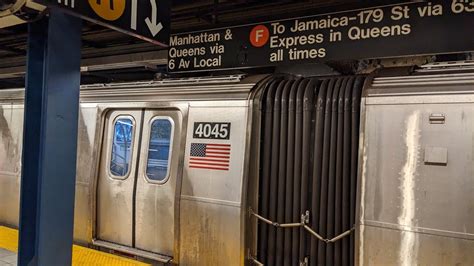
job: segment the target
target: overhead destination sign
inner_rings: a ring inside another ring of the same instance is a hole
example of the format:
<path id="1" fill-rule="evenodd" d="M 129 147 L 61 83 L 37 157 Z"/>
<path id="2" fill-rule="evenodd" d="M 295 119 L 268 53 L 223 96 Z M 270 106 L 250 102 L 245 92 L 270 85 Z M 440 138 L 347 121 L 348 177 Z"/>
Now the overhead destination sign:
<path id="1" fill-rule="evenodd" d="M 460 52 L 465 51 L 474 51 L 474 0 L 436 0 L 383 6 L 365 9 L 306 17 L 257 24 L 172 35 L 170 39 L 169 61 L 168 68 L 170 72 L 203 71 L 222 69 L 230 69 L 302 63 L 314 63 L 335 60 L 363 59 Z"/>
<path id="2" fill-rule="evenodd" d="M 169 40 L 170 30 L 170 16 L 171 0 L 32 0 L 43 5 L 60 7 L 72 14 L 79 16 L 84 19 L 103 25 L 162 46 L 167 46 Z"/>

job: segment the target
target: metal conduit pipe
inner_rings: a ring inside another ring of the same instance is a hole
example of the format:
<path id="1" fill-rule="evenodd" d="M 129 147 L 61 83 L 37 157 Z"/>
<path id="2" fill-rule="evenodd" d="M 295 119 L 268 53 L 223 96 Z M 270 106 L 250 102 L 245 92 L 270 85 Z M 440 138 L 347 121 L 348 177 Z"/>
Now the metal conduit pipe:
<path id="1" fill-rule="evenodd" d="M 342 82 L 342 78 L 338 78 L 335 85 L 331 101 L 332 105 L 331 111 L 330 148 L 329 170 L 328 177 L 328 194 L 327 217 L 327 234 L 328 238 L 332 238 L 334 235 L 335 193 L 335 180 L 336 162 L 337 140 L 337 122 L 338 100 L 340 88 Z M 326 256 L 326 260 L 328 265 L 334 265 L 334 246 L 331 244 L 327 245 Z"/>
<path id="2" fill-rule="evenodd" d="M 352 124 L 351 113 L 352 92 L 355 78 L 354 77 L 350 77 L 347 83 L 344 100 L 344 120 L 343 153 L 342 176 L 342 226 L 343 230 L 347 230 L 350 225 L 350 167 L 351 145 L 351 128 Z M 342 265 L 349 265 L 350 254 L 349 253 L 349 238 L 342 239 Z"/>
<path id="3" fill-rule="evenodd" d="M 296 93 L 296 102 L 295 125 L 295 146 L 294 169 L 294 174 L 293 199 L 293 219 L 298 220 L 302 212 L 300 208 L 300 199 L 301 177 L 301 167 L 302 149 L 302 145 L 303 145 L 301 136 L 302 134 L 302 124 L 303 116 L 302 118 L 303 107 L 301 99 L 299 96 L 301 94 L 300 91 L 304 90 L 309 80 L 305 79 L 300 84 Z M 292 242 L 292 256 L 295 257 L 296 255 L 296 260 L 299 261 L 303 258 L 300 257 L 300 236 L 302 233 L 302 229 L 297 229 L 293 231 Z"/>
<path id="4" fill-rule="evenodd" d="M 285 223 L 292 221 L 293 208 L 294 172 L 294 160 L 293 160 L 295 153 L 295 127 L 296 95 L 298 87 L 302 81 L 301 77 L 293 82 L 289 95 L 288 106 L 288 121 L 287 150 L 286 171 L 286 178 L 285 185 L 286 189 L 285 212 Z M 295 229 L 285 230 L 285 243 L 284 247 L 285 253 L 285 266 L 288 262 L 291 265 L 296 265 L 298 261 L 296 254 L 293 254 L 292 245 L 293 247 L 293 236 Z"/>
<path id="5" fill-rule="evenodd" d="M 321 186 L 321 193 L 319 221 L 319 232 L 324 235 L 328 234 L 327 233 L 327 215 L 328 193 L 328 175 L 329 169 L 330 139 L 331 117 L 331 110 L 332 104 L 331 99 L 335 82 L 335 80 L 331 79 L 328 87 L 325 100 L 324 121 L 323 146 L 322 159 Z M 318 243 L 318 264 L 325 265 L 326 263 L 325 256 L 326 258 L 326 246 L 322 243 Z"/>
<path id="6" fill-rule="evenodd" d="M 344 78 L 342 81 L 339 93 L 338 101 L 337 118 L 337 144 L 336 161 L 335 184 L 335 222 L 334 235 L 338 235 L 342 233 L 342 162 L 343 151 L 344 117 L 344 100 L 348 78 Z M 334 243 L 334 265 L 340 266 L 342 262 L 341 253 L 341 242 Z"/>
<path id="7" fill-rule="evenodd" d="M 285 202 L 287 201 L 286 196 L 286 172 L 287 150 L 288 122 L 288 108 L 289 96 L 290 90 L 294 81 L 290 80 L 285 85 L 282 92 L 281 102 L 280 141 L 279 145 L 280 153 L 279 151 L 278 188 L 278 206 L 277 217 L 278 221 L 284 222 L 285 218 Z M 285 239 L 285 233 L 282 229 L 277 229 L 277 248 L 276 250 L 277 254 L 276 258 L 277 266 L 282 265 L 289 265 L 288 256 L 286 256 L 284 248 L 284 244 L 287 239 Z"/>
<path id="8" fill-rule="evenodd" d="M 302 172 L 300 195 L 301 212 L 309 211 L 308 200 L 308 190 L 310 182 L 309 179 L 310 173 L 311 149 L 311 135 L 313 110 L 314 92 L 315 87 L 319 84 L 319 80 L 315 79 L 311 79 L 307 85 L 303 93 L 300 97 L 302 97 L 303 101 L 303 130 L 302 139 L 303 143 L 302 150 Z M 305 234 L 300 234 L 300 261 L 307 257 L 308 251 L 308 236 Z"/>
<path id="9" fill-rule="evenodd" d="M 270 214 L 269 218 L 276 221 L 277 217 L 278 199 L 277 200 L 278 190 L 278 172 L 279 156 L 280 126 L 281 118 L 280 110 L 281 106 L 280 104 L 282 93 L 284 87 L 288 81 L 284 80 L 278 84 L 275 95 L 273 109 L 272 151 L 271 158 L 271 162 L 270 195 Z M 276 251 L 277 231 L 275 228 L 269 227 L 268 250 L 268 265 L 276 265 Z"/>
<path id="10" fill-rule="evenodd" d="M 273 106 L 273 100 L 275 93 L 275 89 L 280 80 L 275 80 L 271 82 L 267 91 L 264 95 L 264 102 L 265 104 L 263 114 L 263 135 L 262 143 L 263 155 L 261 177 L 261 202 L 260 206 L 262 215 L 269 217 L 270 185 L 270 162 L 272 151 L 272 126 L 273 120 L 272 116 Z M 259 259 L 265 263 L 268 252 L 268 235 L 269 229 L 267 225 L 264 224 L 260 226 L 259 247 Z"/>
<path id="11" fill-rule="evenodd" d="M 322 83 L 318 92 L 317 99 L 315 105 L 316 110 L 314 132 L 314 143 L 313 176 L 313 181 L 312 186 L 313 190 L 311 203 L 312 209 L 311 223 L 313 228 L 319 232 L 319 215 L 320 213 L 321 177 L 322 158 L 324 130 L 324 121 L 327 87 L 329 83 L 329 79 L 325 79 Z M 310 261 L 317 261 L 318 243 L 315 239 L 311 239 Z"/>

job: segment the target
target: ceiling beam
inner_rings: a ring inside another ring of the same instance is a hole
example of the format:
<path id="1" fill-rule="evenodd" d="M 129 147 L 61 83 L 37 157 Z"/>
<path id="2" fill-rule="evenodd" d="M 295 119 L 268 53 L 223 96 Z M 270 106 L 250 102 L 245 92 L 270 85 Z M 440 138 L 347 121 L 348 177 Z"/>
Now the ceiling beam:
<path id="1" fill-rule="evenodd" d="M 146 52 L 142 53 L 126 54 L 83 59 L 81 65 L 81 72 L 85 72 L 109 70 L 120 69 L 143 67 L 143 68 L 150 69 L 156 68 L 156 66 L 162 66 L 167 65 L 168 54 L 166 50 L 159 50 L 161 51 Z M 0 68 L 0 79 L 15 78 L 23 77 L 25 74 L 25 65 L 21 66 Z"/>

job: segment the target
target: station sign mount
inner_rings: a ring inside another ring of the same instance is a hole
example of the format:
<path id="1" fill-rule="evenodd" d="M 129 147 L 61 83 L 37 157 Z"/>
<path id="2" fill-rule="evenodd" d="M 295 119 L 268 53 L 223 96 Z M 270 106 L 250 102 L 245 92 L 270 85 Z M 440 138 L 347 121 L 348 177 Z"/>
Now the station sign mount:
<path id="1" fill-rule="evenodd" d="M 159 45 L 165 47 L 168 45 L 170 32 L 170 20 L 171 0 L 35 0 L 33 1 L 46 6 L 53 6 L 58 7 L 71 14 L 82 18 L 111 28 L 139 38 Z"/>

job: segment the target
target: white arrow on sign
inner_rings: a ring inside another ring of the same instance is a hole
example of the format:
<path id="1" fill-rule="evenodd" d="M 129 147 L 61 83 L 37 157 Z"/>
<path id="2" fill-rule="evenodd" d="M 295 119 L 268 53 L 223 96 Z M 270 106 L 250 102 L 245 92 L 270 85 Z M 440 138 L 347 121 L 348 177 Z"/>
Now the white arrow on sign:
<path id="1" fill-rule="evenodd" d="M 154 38 L 163 28 L 162 23 L 157 23 L 158 10 L 156 0 L 150 0 L 152 7 L 152 12 L 151 21 L 149 17 L 147 17 L 145 21 L 150 31 Z"/>
<path id="2" fill-rule="evenodd" d="M 139 0 L 132 0 L 131 15 L 131 29 L 136 30 L 137 28 L 137 11 L 138 5 L 137 1 Z"/>

